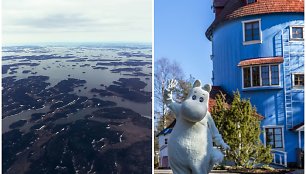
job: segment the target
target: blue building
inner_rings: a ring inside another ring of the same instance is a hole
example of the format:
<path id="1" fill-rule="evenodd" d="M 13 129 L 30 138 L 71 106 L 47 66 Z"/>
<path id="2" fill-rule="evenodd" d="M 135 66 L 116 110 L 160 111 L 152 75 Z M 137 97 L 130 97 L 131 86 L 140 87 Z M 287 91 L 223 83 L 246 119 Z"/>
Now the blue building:
<path id="1" fill-rule="evenodd" d="M 261 122 L 262 133 L 261 138 L 262 142 L 266 145 L 272 145 L 274 158 L 273 162 L 285 166 L 300 164 L 301 154 L 304 150 L 304 0 L 213 0 L 213 4 L 215 15 L 215 19 L 206 32 L 206 36 L 212 43 L 212 53 L 211 58 L 213 62 L 213 68 L 212 77 L 213 85 L 222 87 L 229 94 L 238 89 L 243 98 L 250 98 L 251 103 L 256 106 L 258 113 L 265 117 Z"/>

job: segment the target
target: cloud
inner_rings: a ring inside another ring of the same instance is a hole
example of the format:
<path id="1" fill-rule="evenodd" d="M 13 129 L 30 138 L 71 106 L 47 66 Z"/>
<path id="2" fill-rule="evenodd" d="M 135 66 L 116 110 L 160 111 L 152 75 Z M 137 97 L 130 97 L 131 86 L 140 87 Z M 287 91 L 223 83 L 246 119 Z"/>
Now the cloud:
<path id="1" fill-rule="evenodd" d="M 52 15 L 54 14 L 47 16 L 46 16 L 39 18 L 35 18 L 24 20 L 25 19 L 20 19 L 15 21 L 14 25 L 17 25 L 26 26 L 30 28 L 47 29 L 47 30 L 51 29 L 62 28 L 68 28 L 72 29 L 75 27 L 82 27 L 92 25 L 95 23 L 92 19 L 81 16 L 77 14 L 58 14 Z"/>
<path id="2" fill-rule="evenodd" d="M 2 16 L 3 42 L 22 42 L 28 38 L 32 38 L 36 41 L 48 42 L 60 39 L 59 41 L 75 40 L 84 41 L 142 41 L 151 41 L 151 0 L 114 0 L 110 1 L 96 0 L 10 0 L 3 0 L 2 9 L 3 9 Z"/>

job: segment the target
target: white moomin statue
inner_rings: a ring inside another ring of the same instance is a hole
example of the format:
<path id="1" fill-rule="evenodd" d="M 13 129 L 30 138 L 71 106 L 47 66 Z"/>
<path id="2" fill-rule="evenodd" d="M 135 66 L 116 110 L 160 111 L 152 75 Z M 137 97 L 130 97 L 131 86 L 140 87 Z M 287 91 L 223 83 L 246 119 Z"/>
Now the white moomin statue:
<path id="1" fill-rule="evenodd" d="M 176 103 L 172 98 L 172 92 L 178 83 L 174 80 L 170 80 L 167 88 L 164 92 L 164 100 L 169 108 L 173 111 L 176 116 L 176 123 L 170 136 L 168 143 L 168 153 L 170 166 L 174 174 L 208 174 L 212 169 L 214 164 L 222 162 L 224 156 L 222 152 L 212 146 L 214 141 L 217 146 L 221 146 L 224 150 L 229 149 L 229 147 L 223 140 L 217 129 L 213 120 L 208 110 L 209 97 L 209 93 L 211 90 L 211 85 L 206 84 L 204 87 L 201 87 L 201 83 L 198 79 L 194 82 L 193 87 L 190 91 L 187 98 L 181 103 Z"/>

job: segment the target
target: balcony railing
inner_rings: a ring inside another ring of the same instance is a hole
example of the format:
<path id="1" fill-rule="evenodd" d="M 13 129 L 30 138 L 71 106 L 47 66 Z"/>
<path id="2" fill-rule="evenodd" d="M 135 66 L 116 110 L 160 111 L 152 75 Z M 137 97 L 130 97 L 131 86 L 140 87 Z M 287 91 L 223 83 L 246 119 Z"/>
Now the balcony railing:
<path id="1" fill-rule="evenodd" d="M 286 167 L 287 167 L 287 152 L 282 151 L 274 149 L 271 150 L 273 156 L 273 160 L 272 163 Z"/>

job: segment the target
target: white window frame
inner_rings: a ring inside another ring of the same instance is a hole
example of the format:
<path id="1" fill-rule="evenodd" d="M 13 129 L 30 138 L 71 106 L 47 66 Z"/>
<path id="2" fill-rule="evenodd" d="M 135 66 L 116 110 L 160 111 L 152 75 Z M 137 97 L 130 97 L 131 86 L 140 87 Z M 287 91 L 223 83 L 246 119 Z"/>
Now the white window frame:
<path id="1" fill-rule="evenodd" d="M 274 149 L 285 149 L 285 143 L 284 130 L 284 126 L 282 125 L 265 125 L 267 126 L 263 126 L 264 132 L 263 130 L 264 134 L 263 137 L 264 135 L 264 145 L 266 148 L 266 142 L 267 144 L 266 139 L 266 128 L 281 128 L 282 130 L 282 141 L 283 147 L 281 148 L 271 148 Z"/>
<path id="2" fill-rule="evenodd" d="M 243 66 L 241 67 L 242 75 L 242 89 L 261 88 L 264 87 L 279 87 L 281 86 L 280 81 L 281 77 L 280 76 L 280 64 L 259 64 L 261 65 L 257 65 Z M 268 66 L 269 68 L 269 85 L 267 86 L 262 86 L 262 79 L 261 70 L 261 66 Z M 260 86 L 253 86 L 252 71 L 252 67 L 254 67 L 255 66 L 259 66 L 260 82 Z M 278 66 L 278 78 L 279 76 L 278 81 L 279 79 L 278 84 L 279 85 L 272 85 L 272 77 L 271 66 L 273 66 L 276 65 Z M 250 74 L 251 86 L 249 87 L 244 87 L 244 74 L 243 69 L 245 68 L 250 68 Z"/>
<path id="3" fill-rule="evenodd" d="M 288 39 L 292 42 L 304 41 L 305 36 L 304 33 L 304 26 L 302 25 L 290 25 L 289 29 L 290 27 L 290 33 L 289 31 L 290 35 L 290 39 Z M 292 35 L 292 28 L 293 28 L 296 27 L 303 28 L 303 33 L 302 34 L 303 38 L 301 39 L 293 38 Z"/>
<path id="4" fill-rule="evenodd" d="M 295 75 L 304 75 L 304 73 L 292 73 L 292 88 L 295 89 L 304 89 L 304 86 L 299 86 L 295 85 L 295 80 L 294 79 Z M 304 77 L 305 79 L 305 76 Z"/>
<path id="5" fill-rule="evenodd" d="M 247 45 L 254 44 L 262 43 L 262 36 L 261 23 L 261 19 L 254 19 L 250 20 L 242 21 L 242 25 L 243 41 L 243 45 Z M 252 22 L 259 22 L 259 36 L 260 40 L 245 41 L 245 25 L 246 23 L 250 23 Z"/>

